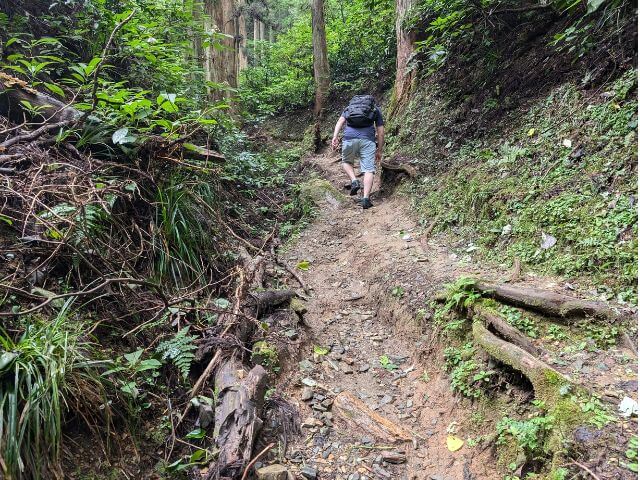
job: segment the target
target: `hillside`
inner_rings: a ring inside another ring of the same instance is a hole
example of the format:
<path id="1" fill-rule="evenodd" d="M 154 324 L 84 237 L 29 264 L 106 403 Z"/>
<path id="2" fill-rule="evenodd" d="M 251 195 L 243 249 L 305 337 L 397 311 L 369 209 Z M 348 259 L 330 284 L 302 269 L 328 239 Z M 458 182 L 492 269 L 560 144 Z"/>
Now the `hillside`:
<path id="1" fill-rule="evenodd" d="M 637 228 L 637 4 L 623 0 L 552 1 L 324 0 L 53 1 L 0 0 L 0 479 L 306 479 L 545 480 L 637 478 L 638 233 Z M 356 158 L 353 184 L 341 163 L 340 142 L 347 158 L 352 139 L 341 131 L 332 143 L 335 124 L 355 94 L 375 97 L 345 111 L 365 116 L 361 145 L 377 152 L 374 175 Z"/>

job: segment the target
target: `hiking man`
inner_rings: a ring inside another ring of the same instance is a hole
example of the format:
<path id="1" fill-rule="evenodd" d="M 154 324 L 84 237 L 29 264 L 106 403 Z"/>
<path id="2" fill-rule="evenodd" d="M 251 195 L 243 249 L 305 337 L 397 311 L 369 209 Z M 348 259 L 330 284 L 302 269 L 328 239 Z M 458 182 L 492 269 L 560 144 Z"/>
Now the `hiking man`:
<path id="1" fill-rule="evenodd" d="M 337 149 L 339 145 L 338 133 L 346 123 L 342 146 L 342 166 L 351 181 L 350 196 L 356 195 L 361 186 L 355 175 L 354 162 L 357 156 L 360 160 L 360 169 L 364 174 L 364 183 L 363 196 L 360 202 L 364 210 L 373 206 L 369 198 L 372 189 L 376 165 L 381 160 L 384 143 L 384 122 L 382 114 L 374 99 L 371 95 L 359 95 L 352 98 L 336 124 L 332 141 L 332 148 Z"/>

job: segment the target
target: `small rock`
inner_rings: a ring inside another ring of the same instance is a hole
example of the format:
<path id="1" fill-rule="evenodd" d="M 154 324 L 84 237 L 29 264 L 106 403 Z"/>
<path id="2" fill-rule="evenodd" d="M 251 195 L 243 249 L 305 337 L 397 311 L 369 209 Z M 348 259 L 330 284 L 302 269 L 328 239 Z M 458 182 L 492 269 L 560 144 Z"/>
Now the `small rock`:
<path id="1" fill-rule="evenodd" d="M 309 371 L 313 370 L 314 366 L 312 362 L 307 359 L 303 360 L 299 362 L 299 367 L 301 371 Z"/>
<path id="2" fill-rule="evenodd" d="M 366 372 L 370 369 L 370 365 L 368 364 L 363 364 L 363 365 L 359 367 L 359 372 L 362 373 Z"/>
<path id="3" fill-rule="evenodd" d="M 264 467 L 262 467 L 256 470 L 256 475 L 259 480 L 287 480 L 288 476 L 288 471 L 286 467 L 280 464 L 275 464 Z"/>
<path id="4" fill-rule="evenodd" d="M 405 463 L 407 459 L 405 455 L 399 452 L 389 451 L 382 451 L 382 460 L 387 463 L 396 464 L 400 464 Z"/>
<path id="5" fill-rule="evenodd" d="M 311 480 L 315 480 L 317 477 L 317 470 L 314 468 L 309 466 L 305 466 L 300 469 L 300 471 L 301 475 L 307 479 Z"/>
<path id="6" fill-rule="evenodd" d="M 294 329 L 289 329 L 284 332 L 284 335 L 291 340 L 295 340 L 299 338 L 298 332 Z"/>
<path id="7" fill-rule="evenodd" d="M 349 475 L 348 480 L 360 480 L 360 474 L 357 472 L 356 472 Z"/>
<path id="8" fill-rule="evenodd" d="M 379 406 L 381 407 L 390 403 L 393 401 L 393 397 L 390 395 L 384 395 L 382 399 L 380 401 Z"/>
<path id="9" fill-rule="evenodd" d="M 362 444 L 366 445 L 370 445 L 374 443 L 374 439 L 372 436 L 366 435 L 362 437 L 361 442 Z"/>
<path id="10" fill-rule="evenodd" d="M 314 394 L 314 392 L 312 388 L 308 386 L 305 386 L 302 391 L 301 398 L 303 401 L 307 401 L 312 399 Z"/>
<path id="11" fill-rule="evenodd" d="M 352 374 L 353 372 L 353 371 L 352 367 L 345 363 L 342 363 L 340 364 L 342 372 L 346 374 Z"/>

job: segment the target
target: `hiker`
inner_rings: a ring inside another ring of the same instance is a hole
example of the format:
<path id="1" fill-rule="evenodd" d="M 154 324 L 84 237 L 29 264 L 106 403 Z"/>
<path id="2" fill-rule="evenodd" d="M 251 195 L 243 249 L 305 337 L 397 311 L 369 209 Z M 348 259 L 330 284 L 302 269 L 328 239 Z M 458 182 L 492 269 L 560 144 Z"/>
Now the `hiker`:
<path id="1" fill-rule="evenodd" d="M 357 156 L 360 160 L 360 169 L 364 174 L 364 183 L 363 196 L 360 202 L 364 210 L 373 206 L 369 198 L 373 184 L 376 165 L 381 159 L 384 145 L 384 122 L 382 114 L 372 95 L 359 95 L 353 97 L 343 112 L 335 127 L 332 142 L 332 148 L 337 149 L 339 145 L 338 133 L 346 123 L 342 146 L 342 166 L 351 181 L 350 195 L 355 196 L 362 186 L 355 176 L 354 161 Z"/>

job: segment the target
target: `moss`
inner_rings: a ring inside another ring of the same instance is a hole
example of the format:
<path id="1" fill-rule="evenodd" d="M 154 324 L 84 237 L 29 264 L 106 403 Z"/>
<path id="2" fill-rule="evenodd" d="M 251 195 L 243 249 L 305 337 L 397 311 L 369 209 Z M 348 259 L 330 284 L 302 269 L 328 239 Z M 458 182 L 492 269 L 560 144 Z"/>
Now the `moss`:
<path id="1" fill-rule="evenodd" d="M 336 189 L 329 181 L 318 178 L 313 178 L 300 185 L 300 196 L 303 201 L 310 201 L 319 206 L 324 206 L 328 203 L 331 207 L 336 208 L 342 205 L 347 201 L 347 197 Z"/>
<path id="2" fill-rule="evenodd" d="M 253 346 L 251 358 L 255 364 L 259 364 L 267 368 L 273 369 L 278 367 L 279 360 L 277 351 L 275 347 L 271 345 L 266 341 L 258 341 Z"/>

